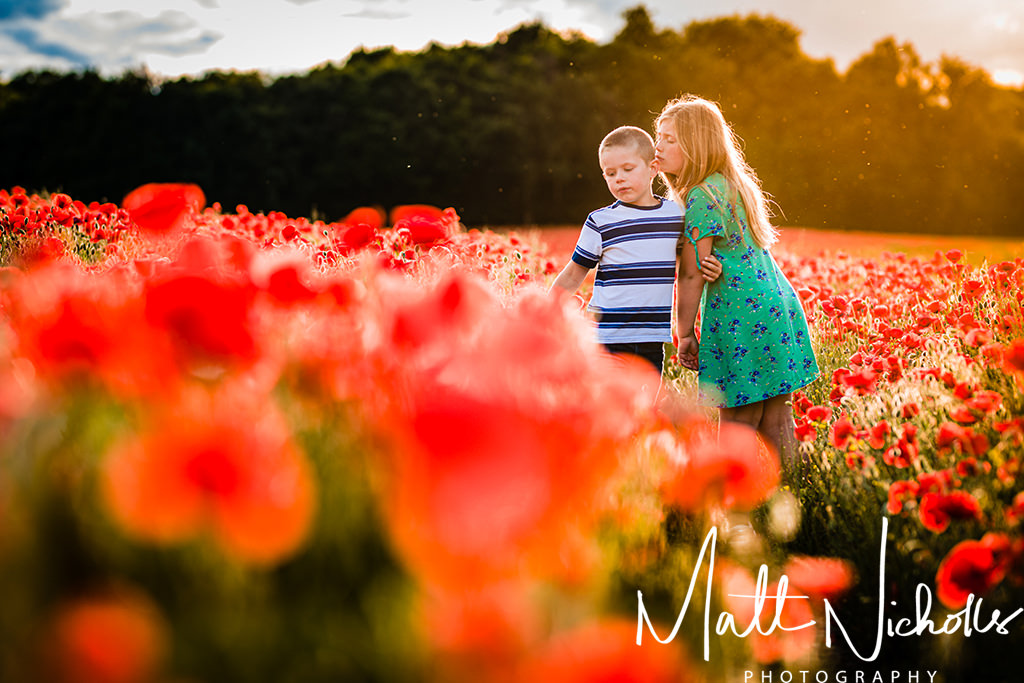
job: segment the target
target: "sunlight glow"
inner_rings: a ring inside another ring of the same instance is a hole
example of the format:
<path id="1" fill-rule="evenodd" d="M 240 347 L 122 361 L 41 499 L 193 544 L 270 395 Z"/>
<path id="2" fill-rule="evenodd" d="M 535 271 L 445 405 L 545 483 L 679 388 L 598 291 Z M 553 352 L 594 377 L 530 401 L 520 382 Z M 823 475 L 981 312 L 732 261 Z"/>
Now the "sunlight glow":
<path id="1" fill-rule="evenodd" d="M 992 72 L 992 79 L 994 83 L 1000 86 L 1016 88 L 1024 87 L 1024 73 L 1015 69 L 997 69 Z"/>

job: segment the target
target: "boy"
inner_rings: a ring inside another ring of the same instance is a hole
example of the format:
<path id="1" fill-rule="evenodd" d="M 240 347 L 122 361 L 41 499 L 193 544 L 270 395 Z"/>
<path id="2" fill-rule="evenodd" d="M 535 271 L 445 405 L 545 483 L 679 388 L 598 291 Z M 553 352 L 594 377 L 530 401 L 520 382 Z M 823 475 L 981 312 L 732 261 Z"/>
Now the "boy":
<path id="1" fill-rule="evenodd" d="M 683 213 L 676 204 L 652 193 L 652 182 L 658 171 L 653 140 L 647 132 L 635 126 L 622 126 L 609 133 L 599 145 L 599 161 L 606 183 L 616 202 L 591 213 L 584 224 L 572 257 L 551 285 L 574 294 L 592 268 L 597 267 L 593 295 L 587 308 L 597 316 L 597 339 L 610 353 L 628 353 L 647 359 L 661 374 L 664 361 L 664 343 L 671 341 L 671 331 L 677 246 L 683 230 Z M 705 280 L 714 280 L 721 272 L 720 264 L 712 256 L 701 263 Z"/>

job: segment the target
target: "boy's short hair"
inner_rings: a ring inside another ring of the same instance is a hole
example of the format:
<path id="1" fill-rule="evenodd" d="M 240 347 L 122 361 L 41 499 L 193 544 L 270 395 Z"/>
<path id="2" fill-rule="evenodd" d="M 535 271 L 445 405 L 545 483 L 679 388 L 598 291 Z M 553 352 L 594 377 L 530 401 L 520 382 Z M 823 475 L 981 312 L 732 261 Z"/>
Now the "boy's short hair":
<path id="1" fill-rule="evenodd" d="M 606 149 L 613 147 L 633 147 L 642 159 L 647 163 L 653 162 L 655 157 L 654 141 L 648 132 L 636 126 L 620 126 L 606 135 L 599 146 L 599 154 Z"/>

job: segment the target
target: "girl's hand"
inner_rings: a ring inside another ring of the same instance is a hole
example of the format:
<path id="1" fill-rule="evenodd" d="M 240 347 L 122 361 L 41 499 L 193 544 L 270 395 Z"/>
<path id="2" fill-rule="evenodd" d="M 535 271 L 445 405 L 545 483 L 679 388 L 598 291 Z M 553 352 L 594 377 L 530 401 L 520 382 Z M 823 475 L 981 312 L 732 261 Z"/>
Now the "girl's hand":
<path id="1" fill-rule="evenodd" d="M 677 347 L 677 358 L 680 365 L 685 368 L 696 371 L 699 367 L 698 362 L 699 343 L 694 335 L 687 335 L 679 339 Z"/>
<path id="2" fill-rule="evenodd" d="M 706 282 L 713 282 L 722 274 L 723 270 L 721 262 L 713 255 L 709 255 L 701 261 L 701 266 L 700 271 L 703 278 Z"/>

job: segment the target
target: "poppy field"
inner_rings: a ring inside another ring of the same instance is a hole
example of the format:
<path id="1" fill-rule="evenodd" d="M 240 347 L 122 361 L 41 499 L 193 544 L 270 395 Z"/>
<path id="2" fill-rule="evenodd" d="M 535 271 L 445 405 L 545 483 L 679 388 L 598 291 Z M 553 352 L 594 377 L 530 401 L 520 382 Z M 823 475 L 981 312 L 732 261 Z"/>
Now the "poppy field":
<path id="1" fill-rule="evenodd" d="M 776 258 L 804 302 L 822 375 L 793 398 L 800 457 L 782 461 L 743 427 L 722 424 L 693 401 L 695 377 L 670 360 L 663 383 L 642 361 L 602 355 L 576 298 L 556 299 L 546 291 L 563 262 L 536 234 L 465 229 L 454 210 L 422 205 L 358 209 L 336 223 L 210 204 L 196 185 L 143 185 L 118 204 L 85 204 L 66 195 L 0 191 L 0 681 L 222 681 L 908 681 L 1014 680 L 1013 648 L 1021 647 L 1024 600 L 1024 259 L 970 259 L 954 244 L 928 255 L 776 252 Z"/>

